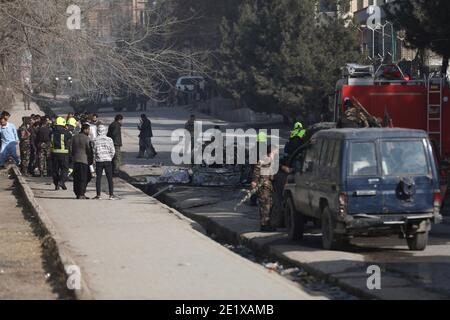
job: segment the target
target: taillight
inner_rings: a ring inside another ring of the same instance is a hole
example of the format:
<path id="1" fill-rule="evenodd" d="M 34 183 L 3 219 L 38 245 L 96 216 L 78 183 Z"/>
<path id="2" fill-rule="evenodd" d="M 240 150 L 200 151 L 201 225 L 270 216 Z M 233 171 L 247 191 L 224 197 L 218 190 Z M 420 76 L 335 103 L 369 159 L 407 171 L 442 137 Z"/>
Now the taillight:
<path id="1" fill-rule="evenodd" d="M 435 208 L 439 208 L 440 209 L 442 203 L 442 199 L 441 192 L 440 190 L 435 190 L 434 193 L 434 206 Z"/>
<path id="2" fill-rule="evenodd" d="M 339 200 L 338 198 L 339 204 L 339 214 L 342 215 L 342 216 L 347 214 L 348 197 L 346 193 L 342 192 L 340 193 L 339 194 Z"/>

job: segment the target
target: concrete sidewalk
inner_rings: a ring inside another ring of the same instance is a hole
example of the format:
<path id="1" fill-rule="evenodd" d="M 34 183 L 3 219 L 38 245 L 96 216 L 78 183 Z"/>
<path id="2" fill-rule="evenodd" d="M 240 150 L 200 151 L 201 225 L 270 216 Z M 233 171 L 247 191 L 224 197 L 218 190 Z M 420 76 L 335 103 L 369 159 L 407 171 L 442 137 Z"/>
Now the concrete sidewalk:
<path id="1" fill-rule="evenodd" d="M 115 180 L 117 193 L 123 199 L 118 201 L 102 200 L 75 200 L 71 191 L 55 191 L 47 178 L 26 178 L 41 209 L 54 226 L 60 240 L 59 245 L 81 269 L 83 279 L 88 288 L 91 298 L 98 299 L 307 299 L 319 298 L 307 293 L 297 285 L 231 252 L 194 229 L 199 226 L 120 179 Z M 88 190 L 92 196 L 93 187 Z"/>

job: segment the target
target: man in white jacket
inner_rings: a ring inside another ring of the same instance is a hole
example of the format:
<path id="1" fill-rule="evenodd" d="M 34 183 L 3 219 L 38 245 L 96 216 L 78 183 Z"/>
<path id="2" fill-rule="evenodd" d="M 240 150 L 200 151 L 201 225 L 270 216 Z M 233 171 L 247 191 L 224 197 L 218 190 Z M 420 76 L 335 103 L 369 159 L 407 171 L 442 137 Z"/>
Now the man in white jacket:
<path id="1" fill-rule="evenodd" d="M 94 140 L 94 154 L 96 166 L 96 186 L 97 196 L 93 199 L 101 200 L 101 186 L 103 171 L 105 171 L 108 182 L 109 190 L 109 200 L 116 200 L 119 198 L 114 195 L 113 174 L 112 169 L 112 160 L 115 154 L 115 150 L 113 140 L 107 136 L 107 128 L 103 125 L 99 125 L 97 129 L 97 136 Z"/>

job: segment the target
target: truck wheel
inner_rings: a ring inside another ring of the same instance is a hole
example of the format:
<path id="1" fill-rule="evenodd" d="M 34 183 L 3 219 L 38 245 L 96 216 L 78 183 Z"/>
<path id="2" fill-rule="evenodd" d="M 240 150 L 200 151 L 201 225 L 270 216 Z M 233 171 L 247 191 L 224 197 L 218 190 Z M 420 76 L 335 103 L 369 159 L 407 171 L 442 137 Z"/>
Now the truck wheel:
<path id="1" fill-rule="evenodd" d="M 322 214 L 321 224 L 322 234 L 322 245 L 325 250 L 339 250 L 344 248 L 348 243 L 348 241 L 345 235 L 338 234 L 337 235 L 335 231 L 336 227 L 336 222 L 329 208 L 325 207 Z"/>
<path id="2" fill-rule="evenodd" d="M 424 232 L 422 233 L 415 233 L 412 238 L 407 238 L 407 243 L 410 250 L 418 251 L 422 251 L 426 248 L 428 241 L 428 237 L 429 233 L 428 232 Z"/>
<path id="3" fill-rule="evenodd" d="M 300 212 L 296 211 L 291 197 L 288 197 L 285 202 L 285 208 L 284 212 L 285 214 L 285 224 L 288 232 L 288 236 L 290 240 L 297 241 L 303 239 L 304 229 L 304 217 Z"/>

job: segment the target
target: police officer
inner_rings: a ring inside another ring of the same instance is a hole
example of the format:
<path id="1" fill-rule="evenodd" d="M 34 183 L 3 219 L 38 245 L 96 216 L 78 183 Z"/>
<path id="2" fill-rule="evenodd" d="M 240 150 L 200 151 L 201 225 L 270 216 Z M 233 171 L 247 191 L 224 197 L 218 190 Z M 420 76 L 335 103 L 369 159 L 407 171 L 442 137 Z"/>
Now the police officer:
<path id="1" fill-rule="evenodd" d="M 294 128 L 292 132 L 291 130 L 290 138 L 285 147 L 284 151 L 287 156 L 290 156 L 303 144 L 305 135 L 306 135 L 306 131 L 303 126 L 302 122 L 297 122 L 294 124 Z"/>
<path id="2" fill-rule="evenodd" d="M 274 193 L 273 182 L 274 172 L 272 172 L 272 165 L 278 150 L 272 150 L 270 143 L 267 147 L 267 151 L 266 156 L 259 160 L 254 169 L 253 180 L 251 184 L 253 189 L 257 189 L 256 194 L 257 196 L 261 222 L 261 232 L 272 232 L 276 230 L 271 224 L 270 217 L 273 204 L 273 191 Z"/>
<path id="3" fill-rule="evenodd" d="M 78 125 L 78 121 L 69 113 L 66 124 L 67 131 L 71 134 L 72 138 L 75 134 L 76 129 Z M 73 171 L 73 160 L 71 154 L 69 156 L 69 161 L 68 174 L 69 178 L 72 177 Z"/>
<path id="4" fill-rule="evenodd" d="M 69 149 L 71 141 L 71 135 L 65 128 L 66 124 L 66 120 L 59 116 L 56 120 L 55 126 L 51 136 L 52 154 L 52 165 L 53 181 L 55 186 L 55 190 L 59 190 L 61 187 L 63 190 L 67 190 L 65 183 L 67 179 L 68 170 L 69 162 Z"/>
<path id="5" fill-rule="evenodd" d="M 19 140 L 20 156 L 22 161 L 21 166 L 21 171 L 24 176 L 29 176 L 29 168 L 32 149 L 31 142 L 31 136 L 30 127 L 31 119 L 28 117 L 23 117 L 22 120 L 23 122 L 18 131 L 19 135 Z"/>

